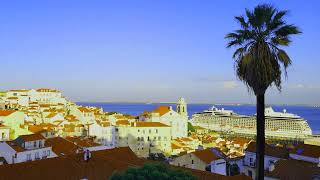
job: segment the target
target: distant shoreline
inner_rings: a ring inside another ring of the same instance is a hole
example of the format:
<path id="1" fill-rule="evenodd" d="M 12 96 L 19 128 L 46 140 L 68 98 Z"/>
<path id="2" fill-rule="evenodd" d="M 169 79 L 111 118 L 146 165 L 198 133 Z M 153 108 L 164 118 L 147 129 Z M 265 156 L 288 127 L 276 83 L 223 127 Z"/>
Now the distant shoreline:
<path id="1" fill-rule="evenodd" d="M 78 101 L 75 103 L 105 103 L 122 104 L 176 104 L 176 102 L 117 102 L 119 101 L 115 102 L 109 101 L 111 102 L 93 101 Z M 189 103 L 187 104 L 200 105 L 214 105 L 231 106 L 255 106 L 255 104 L 245 103 Z M 320 106 L 316 105 L 300 104 L 266 104 L 266 106 L 293 106 L 306 107 L 310 107 L 319 108 L 320 110 Z"/>

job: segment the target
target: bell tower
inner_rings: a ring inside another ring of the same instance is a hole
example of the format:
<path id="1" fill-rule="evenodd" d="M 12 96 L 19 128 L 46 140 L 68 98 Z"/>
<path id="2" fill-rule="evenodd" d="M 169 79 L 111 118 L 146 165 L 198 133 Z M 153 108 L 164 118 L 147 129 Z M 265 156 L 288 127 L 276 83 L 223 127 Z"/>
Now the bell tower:
<path id="1" fill-rule="evenodd" d="M 184 98 L 181 97 L 181 99 L 180 97 L 177 103 L 177 113 L 178 113 L 183 116 L 187 117 L 188 116 L 187 109 L 187 104 Z"/>

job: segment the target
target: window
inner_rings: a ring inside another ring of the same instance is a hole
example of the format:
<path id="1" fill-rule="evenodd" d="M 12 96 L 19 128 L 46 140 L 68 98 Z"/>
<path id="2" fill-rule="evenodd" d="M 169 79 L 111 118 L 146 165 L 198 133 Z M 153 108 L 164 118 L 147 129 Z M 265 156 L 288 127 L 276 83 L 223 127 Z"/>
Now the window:
<path id="1" fill-rule="evenodd" d="M 42 141 L 39 141 L 39 148 L 43 147 L 42 146 Z"/>
<path id="2" fill-rule="evenodd" d="M 31 154 L 27 154 L 27 161 L 33 160 L 31 158 Z"/>
<path id="3" fill-rule="evenodd" d="M 42 157 L 46 157 L 46 151 L 43 151 L 42 156 Z"/>
<path id="4" fill-rule="evenodd" d="M 192 160 L 192 164 L 194 164 L 194 160 Z"/>
<path id="5" fill-rule="evenodd" d="M 156 129 L 156 133 L 158 133 L 158 129 Z"/>
<path id="6" fill-rule="evenodd" d="M 148 141 L 150 141 L 150 137 L 148 135 Z"/>
<path id="7" fill-rule="evenodd" d="M 34 141 L 34 147 L 36 147 L 37 143 L 38 142 Z"/>
<path id="8" fill-rule="evenodd" d="M 151 129 L 149 129 L 149 135 L 151 133 Z"/>
<path id="9" fill-rule="evenodd" d="M 47 156 L 50 156 L 50 150 L 47 150 Z"/>
<path id="10" fill-rule="evenodd" d="M 160 135 L 158 138 L 159 142 L 161 139 Z"/>
<path id="11" fill-rule="evenodd" d="M 35 155 L 35 159 L 39 159 L 40 158 L 39 153 L 40 152 L 36 152 Z"/>

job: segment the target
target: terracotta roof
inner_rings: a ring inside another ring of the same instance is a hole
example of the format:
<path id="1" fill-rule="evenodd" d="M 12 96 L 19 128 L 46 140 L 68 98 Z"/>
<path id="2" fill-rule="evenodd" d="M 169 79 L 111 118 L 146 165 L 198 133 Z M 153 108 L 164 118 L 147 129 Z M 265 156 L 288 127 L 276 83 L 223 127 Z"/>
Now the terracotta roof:
<path id="1" fill-rule="evenodd" d="M 48 104 L 41 104 L 38 106 L 43 107 L 50 107 L 52 105 Z"/>
<path id="2" fill-rule="evenodd" d="M 29 92 L 31 90 L 27 89 L 19 89 L 15 90 L 8 90 L 11 92 Z"/>
<path id="3" fill-rule="evenodd" d="M 171 106 L 160 106 L 152 112 L 157 113 L 159 113 L 160 117 L 161 116 L 169 112 L 171 108 L 169 107 Z"/>
<path id="4" fill-rule="evenodd" d="M 11 128 L 2 124 L 0 124 L 0 128 Z"/>
<path id="5" fill-rule="evenodd" d="M 129 125 L 130 124 L 128 120 L 118 120 L 117 122 L 116 120 L 116 125 Z"/>
<path id="6" fill-rule="evenodd" d="M 182 137 L 184 138 L 179 138 L 183 141 L 186 141 L 189 142 L 193 140 L 187 137 Z"/>
<path id="7" fill-rule="evenodd" d="M 171 148 L 174 149 L 181 149 L 183 147 L 176 145 L 178 144 L 171 143 Z"/>
<path id="8" fill-rule="evenodd" d="M 7 116 L 17 111 L 13 110 L 0 110 L 0 116 Z"/>
<path id="9" fill-rule="evenodd" d="M 290 150 L 290 153 L 299 155 L 304 156 L 312 157 L 315 158 L 319 158 L 320 156 L 320 146 L 305 144 L 300 144 L 296 146 L 295 149 Z"/>
<path id="10" fill-rule="evenodd" d="M 96 143 L 92 141 L 93 140 L 87 138 L 71 137 L 67 137 L 66 140 L 67 140 L 71 142 L 72 142 L 78 146 L 83 148 L 86 147 L 90 147 L 101 146 L 101 144 Z"/>
<path id="11" fill-rule="evenodd" d="M 32 132 L 33 133 L 41 133 L 47 131 L 51 131 L 53 130 L 52 126 L 40 125 L 29 125 L 28 127 L 28 131 Z"/>
<path id="12" fill-rule="evenodd" d="M 280 160 L 276 162 L 274 166 L 274 170 L 270 172 L 266 172 L 265 176 L 270 177 L 271 177 L 283 180 L 310 180 L 314 178 L 315 177 L 320 177 L 320 168 L 315 164 L 310 163 L 308 162 L 290 159 L 286 160 Z"/>
<path id="13" fill-rule="evenodd" d="M 215 160 L 221 159 L 221 158 L 217 156 L 209 149 L 204 149 L 206 150 L 201 150 L 193 152 L 191 153 L 194 155 L 199 158 L 199 159 L 207 164 L 208 164 Z"/>
<path id="14" fill-rule="evenodd" d="M 77 179 L 87 179 L 94 180 L 107 179 L 116 171 L 123 171 L 132 166 L 141 166 L 147 161 L 143 159 L 139 159 L 127 146 L 122 148 L 117 148 L 99 151 L 92 152 L 92 158 L 87 162 L 83 162 L 83 154 L 74 154 L 66 156 L 46 159 L 42 160 L 6 165 L 0 166 L 0 180 L 15 179 L 39 179 L 54 180 L 58 179 L 62 180 Z M 241 175 L 231 177 L 215 174 L 208 172 L 177 167 L 168 166 L 175 169 L 179 169 L 191 172 L 193 174 L 200 180 L 249 180 L 249 177 Z"/>
<path id="15" fill-rule="evenodd" d="M 240 146 L 244 146 L 244 145 L 249 143 L 251 140 L 244 138 L 236 137 L 238 138 L 234 138 L 233 140 L 233 144 L 239 144 Z"/>
<path id="16" fill-rule="evenodd" d="M 73 115 L 67 115 L 66 114 L 65 119 L 75 119 L 77 117 Z"/>
<path id="17" fill-rule="evenodd" d="M 61 92 L 58 90 L 45 88 L 41 88 L 39 89 L 35 90 L 38 92 Z"/>
<path id="18" fill-rule="evenodd" d="M 63 155 L 67 155 L 74 154 L 78 151 L 77 150 L 83 149 L 81 147 L 77 145 L 72 142 L 65 139 L 61 137 L 53 137 L 55 138 L 50 138 L 46 140 L 45 145 L 47 146 L 51 146 L 54 153 L 59 156 Z"/>
<path id="19" fill-rule="evenodd" d="M 159 122 L 133 122 L 132 124 L 131 122 L 131 127 L 171 127 L 167 125 Z"/>
<path id="20" fill-rule="evenodd" d="M 286 148 L 273 146 L 266 144 L 265 145 L 265 155 L 271 156 L 273 157 L 284 158 L 288 158 L 289 154 L 289 152 Z M 256 153 L 256 142 L 251 142 L 248 146 L 246 150 L 247 151 Z"/>
<path id="21" fill-rule="evenodd" d="M 10 141 L 6 141 L 5 143 L 7 144 L 13 149 L 17 152 L 21 152 L 25 151 L 25 149 L 15 143 L 16 142 Z"/>
<path id="22" fill-rule="evenodd" d="M 25 141 L 26 142 L 31 141 L 42 140 L 46 138 L 44 137 L 40 134 L 31 134 L 29 135 L 22 135 L 17 138 L 19 138 Z"/>
<path id="23" fill-rule="evenodd" d="M 97 124 L 103 127 L 107 127 L 111 126 L 111 123 L 109 122 L 101 121 L 97 121 Z"/>
<path id="24" fill-rule="evenodd" d="M 79 107 L 78 109 L 82 112 L 88 113 L 93 111 L 91 111 L 91 110 L 85 107 Z"/>
<path id="25" fill-rule="evenodd" d="M 51 118 L 56 116 L 58 114 L 56 113 L 52 113 L 54 112 L 50 113 L 50 114 L 45 117 L 47 118 Z"/>
<path id="26" fill-rule="evenodd" d="M 13 100 L 17 100 L 19 98 L 17 97 L 9 97 L 6 99 Z"/>

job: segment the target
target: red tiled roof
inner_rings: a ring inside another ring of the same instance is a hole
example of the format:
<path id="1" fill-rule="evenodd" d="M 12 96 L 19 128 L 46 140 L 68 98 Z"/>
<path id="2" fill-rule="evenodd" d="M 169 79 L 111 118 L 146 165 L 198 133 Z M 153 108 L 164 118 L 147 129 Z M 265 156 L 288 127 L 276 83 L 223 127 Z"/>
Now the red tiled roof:
<path id="1" fill-rule="evenodd" d="M 25 142 L 31 141 L 42 140 L 46 138 L 44 137 L 40 134 L 31 134 L 29 135 L 22 135 L 17 138 L 23 139 Z"/>
<path id="2" fill-rule="evenodd" d="M 306 156 L 314 158 L 319 158 L 320 156 L 320 146 L 305 144 L 300 144 L 298 145 L 294 148 L 295 149 L 290 150 L 290 153 L 299 155 L 304 156 Z"/>
<path id="3" fill-rule="evenodd" d="M 17 152 L 22 152 L 26 150 L 12 141 L 6 141 L 7 145 L 8 145 Z"/>
<path id="4" fill-rule="evenodd" d="M 53 137 L 55 138 L 50 138 L 46 140 L 45 144 L 46 146 L 50 146 L 52 147 L 52 151 L 59 156 L 63 155 L 67 155 L 74 154 L 78 151 L 76 150 L 81 150 L 81 147 L 77 145 L 72 142 L 65 139 L 61 137 Z"/>
<path id="5" fill-rule="evenodd" d="M 159 122 L 133 122 L 135 123 L 131 123 L 131 127 L 171 127 L 167 125 Z"/>
<path id="6" fill-rule="evenodd" d="M 75 144 L 80 147 L 84 148 L 85 147 L 89 147 L 102 146 L 99 144 L 94 142 L 90 139 L 86 138 L 87 139 L 76 137 L 68 137 L 65 139 Z"/>
<path id="7" fill-rule="evenodd" d="M 85 107 L 79 107 L 78 109 L 82 112 L 88 113 L 93 111 L 91 111 L 91 110 Z"/>
<path id="8" fill-rule="evenodd" d="M 273 146 L 266 144 L 265 145 L 265 155 L 271 156 L 273 157 L 284 158 L 288 158 L 289 154 L 289 152 L 286 148 Z M 248 146 L 246 150 L 247 151 L 256 153 L 256 142 L 251 142 Z"/>
<path id="9" fill-rule="evenodd" d="M 206 163 L 207 164 L 208 164 L 215 160 L 221 159 L 221 158 L 217 156 L 209 149 L 204 149 L 206 150 L 201 150 L 193 152 L 191 153 L 194 155 L 202 161 Z"/>
<path id="10" fill-rule="evenodd" d="M 0 110 L 0 116 L 7 116 L 17 111 L 13 110 Z"/>
<path id="11" fill-rule="evenodd" d="M 169 112 L 170 110 L 170 106 L 160 106 L 152 112 L 157 113 L 159 113 L 160 117 L 161 116 Z"/>
<path id="12" fill-rule="evenodd" d="M 265 176 L 270 177 L 271 177 L 283 180 L 310 180 L 314 178 L 312 177 L 318 176 L 319 178 L 320 174 L 320 168 L 315 164 L 303 161 L 289 159 L 287 160 L 280 160 L 276 162 L 274 166 L 274 170 L 265 174 Z"/>
<path id="13" fill-rule="evenodd" d="M 66 156 L 46 159 L 43 160 L 27 162 L 0 166 L 0 180 L 15 179 L 39 179 L 54 180 L 58 179 L 62 180 L 77 179 L 87 179 L 94 180 L 107 179 L 116 171 L 123 171 L 130 167 L 141 166 L 147 161 L 143 159 L 139 159 L 127 146 L 122 148 L 118 148 L 106 150 L 92 152 L 92 158 L 87 162 L 83 161 L 83 154 L 74 154 Z M 231 177 L 215 174 L 208 172 L 183 168 L 170 166 L 171 168 L 184 170 L 190 172 L 200 180 L 249 180 L 250 178 L 243 175 L 233 176 Z"/>

